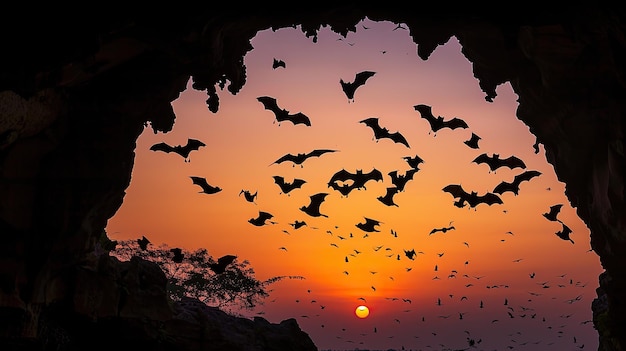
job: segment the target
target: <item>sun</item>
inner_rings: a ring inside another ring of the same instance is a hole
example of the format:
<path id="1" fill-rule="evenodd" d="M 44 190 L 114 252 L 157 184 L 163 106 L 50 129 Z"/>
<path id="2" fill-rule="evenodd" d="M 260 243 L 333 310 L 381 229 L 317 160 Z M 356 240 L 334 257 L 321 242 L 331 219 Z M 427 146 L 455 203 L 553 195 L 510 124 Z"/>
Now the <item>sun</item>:
<path id="1" fill-rule="evenodd" d="M 367 306 L 361 305 L 357 307 L 355 311 L 356 316 L 362 319 L 368 317 L 369 313 L 369 310 Z"/>

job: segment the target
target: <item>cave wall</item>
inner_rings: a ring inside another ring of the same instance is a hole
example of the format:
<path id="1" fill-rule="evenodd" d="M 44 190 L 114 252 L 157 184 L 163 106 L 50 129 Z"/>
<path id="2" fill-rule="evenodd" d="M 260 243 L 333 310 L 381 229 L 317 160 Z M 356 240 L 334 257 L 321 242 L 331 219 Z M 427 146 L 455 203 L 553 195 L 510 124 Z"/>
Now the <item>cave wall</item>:
<path id="1" fill-rule="evenodd" d="M 32 341 L 33 350 L 41 346 L 43 318 L 74 327 L 81 318 L 127 321 L 145 318 L 143 338 L 150 339 L 150 322 L 172 319 L 167 306 L 153 316 L 138 298 L 120 301 L 119 272 L 128 269 L 96 249 L 103 243 L 106 223 L 121 205 L 133 166 L 135 141 L 147 123 L 156 131 L 170 131 L 176 118 L 170 105 L 183 91 L 189 78 L 193 79 L 193 88 L 207 92 L 207 108 L 215 113 L 219 108 L 218 88 L 236 94 L 247 81 L 243 59 L 257 30 L 299 25 L 312 40 L 323 25 L 345 35 L 364 17 L 406 24 L 417 47 L 416 55 L 424 59 L 453 36 L 457 37 L 489 102 L 496 98 L 496 86 L 509 81 L 519 98 L 518 116 L 543 145 L 559 179 L 566 184 L 566 195 L 591 231 L 590 243 L 606 271 L 599 277 L 598 296 L 592 307 L 601 350 L 626 350 L 626 260 L 626 210 L 624 200 L 624 137 L 626 41 L 624 15 L 619 9 L 586 5 L 552 13 L 524 7 L 516 12 L 499 12 L 478 7 L 466 11 L 443 9 L 417 13 L 406 7 L 373 8 L 341 1 L 335 5 L 305 11 L 231 7 L 158 12 L 149 16 L 113 14 L 96 19 L 61 16 L 31 16 L 30 32 L 14 28 L 4 31 L 6 53 L 0 60 L 0 230 L 3 240 L 0 251 L 0 335 L 10 346 Z M 100 277 L 99 284 L 112 290 L 110 296 L 94 302 L 81 299 L 93 286 L 76 277 Z M 125 294 L 141 297 L 141 288 Z"/>

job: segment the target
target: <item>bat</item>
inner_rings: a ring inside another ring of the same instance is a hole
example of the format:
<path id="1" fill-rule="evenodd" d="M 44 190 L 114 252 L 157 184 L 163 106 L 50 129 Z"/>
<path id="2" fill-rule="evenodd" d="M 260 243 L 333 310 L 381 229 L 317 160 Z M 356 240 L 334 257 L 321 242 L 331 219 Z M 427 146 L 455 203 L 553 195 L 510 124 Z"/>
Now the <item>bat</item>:
<path id="1" fill-rule="evenodd" d="M 417 170 L 420 163 L 422 163 L 426 162 L 417 155 L 416 155 L 412 157 L 410 156 L 404 156 L 403 159 L 407 162 L 410 167 Z"/>
<path id="2" fill-rule="evenodd" d="M 312 126 L 309 117 L 304 114 L 300 112 L 292 114 L 285 109 L 279 107 L 275 98 L 267 96 L 261 96 L 256 99 L 263 104 L 265 109 L 270 111 L 274 113 L 276 119 L 279 123 L 285 121 L 290 121 L 295 125 L 299 124 L 303 124 L 307 126 Z"/>
<path id="3" fill-rule="evenodd" d="M 469 147 L 474 149 L 478 149 L 479 147 L 478 143 L 481 138 L 482 137 L 480 137 L 474 133 L 473 132 L 469 140 L 464 141 L 464 145 L 465 144 Z"/>
<path id="4" fill-rule="evenodd" d="M 370 218 L 364 217 L 365 218 L 365 222 L 357 223 L 355 226 L 362 230 L 366 232 L 381 232 L 375 227 L 381 224 L 382 223 L 377 220 L 375 220 Z"/>
<path id="5" fill-rule="evenodd" d="M 450 230 L 455 230 L 455 227 L 453 226 L 447 226 L 449 227 L 436 228 L 432 229 L 429 234 L 430 235 L 435 234 L 433 233 L 440 232 L 445 233 Z"/>
<path id="6" fill-rule="evenodd" d="M 389 172 L 388 174 L 391 178 L 392 184 L 393 184 L 397 187 L 399 192 L 405 191 L 404 190 L 405 186 L 409 180 L 413 179 L 414 174 L 418 172 L 418 169 L 414 168 L 407 170 L 404 175 L 398 175 L 398 171 L 396 170 Z"/>
<path id="7" fill-rule="evenodd" d="M 274 58 L 273 61 L 272 68 L 275 69 L 280 68 L 278 67 L 286 68 L 286 65 L 284 61 L 279 59 Z"/>
<path id="8" fill-rule="evenodd" d="M 503 203 L 501 199 L 498 195 L 488 192 L 484 195 L 480 196 L 475 192 L 468 193 L 459 185 L 452 184 L 444 187 L 442 190 L 451 194 L 455 198 L 459 198 L 459 201 L 454 204 L 458 207 L 463 207 L 465 202 L 467 202 L 471 208 L 475 207 L 480 204 L 484 203 L 490 206 L 493 204 L 501 204 Z"/>
<path id="9" fill-rule="evenodd" d="M 173 252 L 174 256 L 173 255 L 172 261 L 176 263 L 180 263 L 183 261 L 184 255 L 181 248 L 174 248 L 170 249 L 170 252 Z"/>
<path id="10" fill-rule="evenodd" d="M 384 204 L 388 206 L 394 206 L 398 207 L 398 206 L 394 201 L 394 197 L 399 191 L 400 190 L 396 187 L 387 187 L 386 190 L 386 195 L 377 197 L 378 200 Z"/>
<path id="11" fill-rule="evenodd" d="M 410 260 L 414 260 L 416 253 L 414 249 L 410 249 L 412 250 L 403 250 L 406 257 L 410 259 Z"/>
<path id="12" fill-rule="evenodd" d="M 268 223 L 275 224 L 275 222 L 268 221 L 274 216 L 272 214 L 267 212 L 261 211 L 259 211 L 259 215 L 255 218 L 249 218 L 248 222 L 256 226 L 262 226 L 267 224 Z"/>
<path id="13" fill-rule="evenodd" d="M 529 181 L 533 178 L 541 175 L 541 172 L 534 170 L 528 170 L 524 172 L 515 176 L 513 181 L 509 182 L 503 181 L 494 188 L 493 193 L 502 194 L 505 192 L 513 192 L 517 196 L 520 188 L 520 184 L 524 181 Z"/>
<path id="14" fill-rule="evenodd" d="M 414 109 L 420 113 L 421 118 L 425 119 L 429 122 L 431 129 L 435 134 L 440 130 L 444 128 L 448 128 L 453 130 L 459 128 L 468 128 L 467 123 L 463 120 L 457 117 L 452 118 L 448 120 L 444 120 L 444 117 L 440 116 L 435 117 L 432 112 L 431 106 L 426 105 L 422 104 L 414 105 Z"/>
<path id="15" fill-rule="evenodd" d="M 325 199 L 328 193 L 318 193 L 310 196 L 310 201 L 309 205 L 300 207 L 300 210 L 313 217 L 318 217 L 322 216 L 324 217 L 328 217 L 327 215 L 320 213 L 320 206 Z"/>
<path id="16" fill-rule="evenodd" d="M 348 102 L 354 101 L 354 95 L 356 91 L 359 87 L 364 85 L 368 79 L 376 74 L 376 72 L 370 71 L 363 71 L 356 74 L 354 80 L 351 82 L 346 82 L 342 79 L 340 79 L 340 84 L 343 91 L 348 99 Z"/>
<path id="17" fill-rule="evenodd" d="M 551 206 L 549 212 L 545 213 L 543 213 L 543 216 L 547 219 L 551 221 L 558 221 L 557 216 L 560 212 L 561 208 L 562 208 L 563 204 L 558 204 Z"/>
<path id="18" fill-rule="evenodd" d="M 344 169 L 337 172 L 333 175 L 329 181 L 329 187 L 333 183 L 338 181 L 345 182 L 350 180 L 353 181 L 352 188 L 356 189 L 365 188 L 365 184 L 370 180 L 377 181 L 383 181 L 382 173 L 378 170 L 374 168 L 371 172 L 365 173 L 360 169 L 356 169 L 356 173 L 352 173 Z"/>
<path id="19" fill-rule="evenodd" d="M 305 221 L 301 221 L 295 220 L 294 223 L 288 223 L 295 229 L 297 229 L 303 226 L 307 225 Z"/>
<path id="20" fill-rule="evenodd" d="M 343 183 L 345 184 L 340 185 L 336 182 L 330 182 L 329 181 L 328 186 L 341 193 L 342 195 L 347 197 L 350 192 L 355 189 L 357 189 L 352 185 L 354 184 Z"/>
<path id="21" fill-rule="evenodd" d="M 253 194 L 250 191 L 242 189 L 239 194 L 239 196 L 243 193 L 246 200 L 246 201 L 254 203 L 255 199 L 257 196 L 258 191 Z"/>
<path id="22" fill-rule="evenodd" d="M 375 117 L 371 117 L 360 121 L 359 123 L 363 123 L 372 129 L 374 133 L 374 137 L 377 141 L 382 138 L 386 138 L 390 139 L 396 143 L 400 143 L 406 146 L 406 147 L 410 147 L 408 142 L 403 135 L 399 132 L 390 133 L 388 129 L 380 126 L 379 122 L 379 118 Z"/>
<path id="23" fill-rule="evenodd" d="M 281 157 L 271 164 L 277 164 L 288 161 L 295 163 L 293 165 L 298 164 L 302 166 L 303 162 L 307 160 L 308 158 L 313 157 L 319 157 L 326 153 L 338 152 L 337 150 L 325 149 L 316 149 L 308 153 L 299 153 L 296 155 L 291 154 L 287 154 Z"/>
<path id="24" fill-rule="evenodd" d="M 189 176 L 192 180 L 193 184 L 200 186 L 203 190 L 199 193 L 213 194 L 221 191 L 222 189 L 219 187 L 210 185 L 205 178 L 196 176 Z"/>
<path id="25" fill-rule="evenodd" d="M 144 236 L 143 235 L 141 239 L 137 239 L 137 243 L 138 243 L 141 250 L 147 250 L 147 245 L 151 242 Z"/>
<path id="26" fill-rule="evenodd" d="M 567 240 L 573 243 L 574 245 L 574 241 L 570 238 L 570 233 L 571 235 L 572 231 L 568 226 L 561 222 L 562 226 L 562 230 L 555 233 L 557 236 L 563 240 Z"/>
<path id="27" fill-rule="evenodd" d="M 209 267 L 214 273 L 219 274 L 224 273 L 228 265 L 229 265 L 238 257 L 234 255 L 225 255 L 221 257 L 220 257 L 216 263 L 209 263 Z"/>
<path id="28" fill-rule="evenodd" d="M 156 151 L 161 151 L 167 153 L 173 152 L 182 156 L 185 160 L 185 162 L 189 162 L 188 160 L 189 154 L 193 151 L 197 150 L 201 147 L 206 146 L 204 143 L 198 140 L 189 138 L 186 145 L 183 146 L 181 145 L 172 146 L 164 142 L 158 143 L 151 146 L 149 150 Z"/>
<path id="29" fill-rule="evenodd" d="M 475 158 L 472 162 L 479 164 L 483 164 L 484 163 L 488 165 L 490 169 L 490 171 L 494 171 L 501 167 L 507 167 L 511 169 L 518 168 L 526 169 L 525 163 L 522 160 L 515 156 L 511 156 L 507 158 L 501 159 L 499 154 L 494 153 L 491 157 L 487 153 L 483 153 Z"/>
<path id="30" fill-rule="evenodd" d="M 275 182 L 280 188 L 282 192 L 282 193 L 287 194 L 293 190 L 299 188 L 301 188 L 306 182 L 305 180 L 296 178 L 291 182 L 285 182 L 285 181 L 284 177 L 280 176 L 273 176 Z"/>

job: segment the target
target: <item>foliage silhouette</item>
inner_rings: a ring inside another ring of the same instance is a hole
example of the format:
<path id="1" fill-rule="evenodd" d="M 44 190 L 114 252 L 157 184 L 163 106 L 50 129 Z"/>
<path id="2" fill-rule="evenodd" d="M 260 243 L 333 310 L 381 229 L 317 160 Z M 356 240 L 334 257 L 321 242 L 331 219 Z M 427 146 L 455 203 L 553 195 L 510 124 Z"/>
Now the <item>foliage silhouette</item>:
<path id="1" fill-rule="evenodd" d="M 147 250 L 142 250 L 136 240 L 119 241 L 110 254 L 124 262 L 135 256 L 156 263 L 165 274 L 168 280 L 167 291 L 172 300 L 177 301 L 184 297 L 195 298 L 210 306 L 218 307 L 227 310 L 252 310 L 258 305 L 263 305 L 263 299 L 269 296 L 268 286 L 284 279 L 306 279 L 301 276 L 277 276 L 261 281 L 255 278 L 255 273 L 247 260 L 240 261 L 236 259 L 220 274 L 216 274 L 209 266 L 218 262 L 203 248 L 192 251 L 181 249 L 184 258 L 179 264 L 173 260 L 174 256 L 173 250 L 164 243 L 159 246 L 149 245 Z"/>

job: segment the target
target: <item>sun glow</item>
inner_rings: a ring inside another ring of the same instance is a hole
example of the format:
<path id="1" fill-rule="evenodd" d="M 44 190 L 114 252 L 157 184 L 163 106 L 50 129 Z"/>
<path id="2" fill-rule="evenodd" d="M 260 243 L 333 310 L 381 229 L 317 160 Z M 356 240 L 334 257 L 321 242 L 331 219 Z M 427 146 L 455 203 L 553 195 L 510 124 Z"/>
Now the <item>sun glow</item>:
<path id="1" fill-rule="evenodd" d="M 357 307 L 355 311 L 356 316 L 363 319 L 364 318 L 368 317 L 369 313 L 369 310 L 367 306 L 361 305 Z"/>

